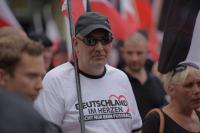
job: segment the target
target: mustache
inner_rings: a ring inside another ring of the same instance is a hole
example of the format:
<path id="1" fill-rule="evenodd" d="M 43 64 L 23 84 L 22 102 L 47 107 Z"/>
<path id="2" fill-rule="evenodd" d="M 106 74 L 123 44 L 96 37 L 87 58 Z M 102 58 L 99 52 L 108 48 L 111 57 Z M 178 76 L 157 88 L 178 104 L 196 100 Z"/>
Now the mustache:
<path id="1" fill-rule="evenodd" d="M 95 52 L 95 54 L 94 52 L 92 56 L 96 57 L 98 56 L 102 57 L 100 56 L 105 56 L 106 58 L 106 54 L 104 53 L 99 52 Z"/>

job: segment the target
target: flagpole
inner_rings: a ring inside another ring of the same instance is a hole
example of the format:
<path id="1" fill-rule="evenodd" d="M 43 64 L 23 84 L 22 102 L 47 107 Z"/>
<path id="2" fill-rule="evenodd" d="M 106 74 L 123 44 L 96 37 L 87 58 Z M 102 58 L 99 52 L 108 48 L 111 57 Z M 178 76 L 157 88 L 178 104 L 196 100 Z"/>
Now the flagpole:
<path id="1" fill-rule="evenodd" d="M 78 62 L 75 49 L 74 48 L 72 44 L 72 48 L 74 60 L 75 75 L 76 83 L 77 92 L 78 100 L 79 109 L 80 121 L 81 133 L 85 133 L 85 126 L 84 115 L 82 101 L 81 88 L 80 83 L 80 79 L 78 71 Z M 68 9 L 67 7 L 68 11 L 69 19 L 70 30 L 71 38 L 75 35 L 75 30 L 73 21 L 72 12 L 72 4 L 71 0 L 68 0 L 67 5 Z"/>

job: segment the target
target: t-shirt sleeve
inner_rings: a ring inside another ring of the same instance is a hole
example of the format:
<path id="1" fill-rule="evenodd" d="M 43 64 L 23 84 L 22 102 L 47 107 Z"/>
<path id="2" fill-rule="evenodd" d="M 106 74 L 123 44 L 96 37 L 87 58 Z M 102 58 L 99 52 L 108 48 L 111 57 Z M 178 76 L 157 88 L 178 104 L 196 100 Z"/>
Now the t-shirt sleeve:
<path id="1" fill-rule="evenodd" d="M 158 133 L 159 131 L 160 121 L 159 114 L 155 112 L 153 112 L 151 113 L 144 118 L 142 129 L 142 133 Z"/>
<path id="2" fill-rule="evenodd" d="M 43 81 L 43 88 L 40 92 L 39 95 L 34 103 L 34 106 L 36 109 L 45 119 L 58 125 L 61 126 L 62 122 L 62 118 L 64 117 L 64 108 L 65 110 L 64 101 L 62 98 L 61 94 L 59 94 L 63 92 L 60 92 L 59 87 L 56 82 L 56 79 L 52 78 L 52 76 L 48 77 L 50 76 L 46 75 Z"/>

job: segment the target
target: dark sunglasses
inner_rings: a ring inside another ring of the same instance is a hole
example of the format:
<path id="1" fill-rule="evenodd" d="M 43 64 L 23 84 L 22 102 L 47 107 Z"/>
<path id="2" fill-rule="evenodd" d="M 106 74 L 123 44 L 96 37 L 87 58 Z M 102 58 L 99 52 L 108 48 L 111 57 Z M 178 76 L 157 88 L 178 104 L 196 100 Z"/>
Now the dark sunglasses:
<path id="1" fill-rule="evenodd" d="M 75 37 L 80 40 L 86 44 L 86 45 L 90 46 L 94 46 L 99 42 L 97 41 L 101 42 L 102 45 L 106 45 L 112 42 L 113 38 L 112 35 L 107 35 L 109 36 L 103 36 L 105 37 L 98 38 L 91 36 L 87 36 L 83 38 L 82 38 L 78 36 Z"/>
<path id="2" fill-rule="evenodd" d="M 178 64 L 172 71 L 172 78 L 176 73 L 181 72 L 185 70 L 186 70 L 187 66 L 190 66 L 194 68 L 199 69 L 199 66 L 193 63 L 181 63 L 183 64 Z"/>

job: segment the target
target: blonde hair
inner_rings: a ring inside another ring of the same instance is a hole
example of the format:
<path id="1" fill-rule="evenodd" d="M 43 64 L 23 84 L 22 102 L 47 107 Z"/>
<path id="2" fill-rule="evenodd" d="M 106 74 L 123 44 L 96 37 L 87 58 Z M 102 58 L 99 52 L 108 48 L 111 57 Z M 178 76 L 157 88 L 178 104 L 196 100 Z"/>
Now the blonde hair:
<path id="1" fill-rule="evenodd" d="M 163 76 L 164 87 L 168 87 L 166 86 L 171 85 L 183 84 L 188 76 L 189 75 L 196 75 L 200 73 L 200 70 L 192 66 L 188 65 L 184 66 L 186 67 L 184 70 L 176 72 L 173 70 L 169 72 Z"/>

